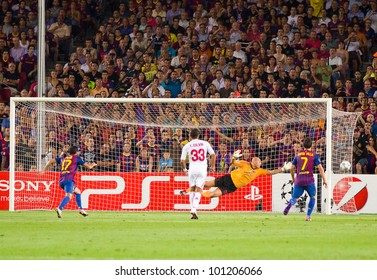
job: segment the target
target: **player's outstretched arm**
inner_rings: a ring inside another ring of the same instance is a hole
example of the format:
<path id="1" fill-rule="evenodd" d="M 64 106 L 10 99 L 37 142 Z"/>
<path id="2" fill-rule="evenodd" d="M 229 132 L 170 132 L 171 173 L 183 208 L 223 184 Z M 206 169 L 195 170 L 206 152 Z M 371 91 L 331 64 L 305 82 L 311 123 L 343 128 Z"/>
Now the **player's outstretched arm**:
<path id="1" fill-rule="evenodd" d="M 327 186 L 327 182 L 324 170 L 322 166 L 322 164 L 319 164 L 317 167 L 319 171 L 323 181 L 323 184 L 326 188 Z"/>
<path id="2" fill-rule="evenodd" d="M 216 170 L 216 158 L 215 154 L 211 154 L 210 157 L 210 171 L 213 172 Z"/>
<path id="3" fill-rule="evenodd" d="M 284 167 L 273 170 L 270 170 L 269 169 L 268 174 L 272 175 L 280 173 L 284 173 L 290 170 L 291 170 L 292 164 L 291 162 L 287 162 L 282 166 Z"/>
<path id="4" fill-rule="evenodd" d="M 42 174 L 46 171 L 47 171 L 50 166 L 56 163 L 56 160 L 54 159 L 50 159 L 43 169 L 40 173 L 42 173 Z"/>
<path id="5" fill-rule="evenodd" d="M 181 166 L 183 171 L 186 172 L 188 171 L 186 167 L 186 160 L 181 160 L 180 163 L 181 161 Z"/>
<path id="6" fill-rule="evenodd" d="M 296 169 L 296 166 L 294 165 L 292 165 L 290 169 L 290 173 L 292 178 L 293 183 L 294 181 Z"/>
<path id="7" fill-rule="evenodd" d="M 88 169 L 92 169 L 96 166 L 98 165 L 94 162 L 93 162 L 89 164 L 88 163 L 84 163 L 84 165 L 82 165 Z"/>
<path id="8" fill-rule="evenodd" d="M 242 157 L 242 155 L 241 150 L 236 150 L 233 154 L 233 159 L 236 160 L 237 160 Z"/>
<path id="9" fill-rule="evenodd" d="M 232 161 L 231 159 L 231 164 L 229 168 L 229 172 L 233 170 L 235 166 L 234 163 L 238 161 L 240 161 L 238 160 L 242 157 L 241 150 L 236 150 L 233 154 Z"/>
<path id="10" fill-rule="evenodd" d="M 282 169 L 280 168 L 278 169 L 273 170 L 269 170 L 266 172 L 270 175 L 272 175 L 282 173 Z"/>

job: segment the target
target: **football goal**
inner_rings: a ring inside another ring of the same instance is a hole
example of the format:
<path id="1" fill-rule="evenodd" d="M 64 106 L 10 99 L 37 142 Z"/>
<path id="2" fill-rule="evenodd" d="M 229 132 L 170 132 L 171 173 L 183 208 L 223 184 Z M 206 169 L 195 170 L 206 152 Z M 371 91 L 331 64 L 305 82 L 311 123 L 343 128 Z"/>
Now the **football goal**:
<path id="1" fill-rule="evenodd" d="M 262 168 L 269 169 L 281 168 L 285 162 L 290 161 L 301 148 L 301 143 L 305 136 L 310 136 L 314 141 L 313 150 L 320 155 L 330 187 L 323 189 L 319 175 L 317 180 L 318 202 L 316 211 L 331 214 L 331 174 L 352 171 L 339 166 L 342 161 L 352 162 L 352 147 L 353 131 L 359 114 L 342 112 L 332 109 L 331 99 L 196 99 L 68 98 L 12 98 L 10 123 L 9 210 L 55 209 L 65 192 L 59 187 L 60 166 L 53 166 L 45 173 L 40 172 L 49 160 L 64 156 L 71 145 L 77 146 L 81 157 L 88 163 L 96 162 L 97 166 L 92 170 L 77 170 L 75 182 L 82 192 L 83 207 L 89 210 L 126 211 L 182 211 L 190 208 L 187 196 L 181 196 L 179 191 L 188 188 L 187 177 L 180 165 L 180 156 L 183 145 L 189 142 L 189 130 L 196 126 L 201 132 L 200 138 L 209 141 L 216 153 L 216 171 L 208 174 L 208 180 L 229 172 L 233 153 L 240 149 L 243 155 L 241 159 L 249 161 L 257 155 L 262 161 Z M 291 178 L 287 173 L 259 177 L 249 185 L 229 195 L 212 199 L 202 198 L 200 209 L 208 211 L 275 211 L 285 206 L 288 190 L 284 189 L 284 200 L 281 186 Z M 71 202 L 67 209 L 74 209 L 75 205 Z"/>

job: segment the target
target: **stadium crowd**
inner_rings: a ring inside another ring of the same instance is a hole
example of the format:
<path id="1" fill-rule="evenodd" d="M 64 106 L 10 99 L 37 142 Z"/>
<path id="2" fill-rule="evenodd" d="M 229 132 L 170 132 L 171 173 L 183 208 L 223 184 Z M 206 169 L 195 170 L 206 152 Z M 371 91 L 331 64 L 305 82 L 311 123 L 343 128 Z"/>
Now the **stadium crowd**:
<path id="1" fill-rule="evenodd" d="M 184 0 L 132 0 L 128 1 L 72 0 L 48 0 L 46 4 L 46 49 L 47 65 L 53 69 L 48 73 L 46 97 L 98 98 L 129 97 L 138 98 L 299 98 L 332 97 L 334 109 L 361 113 L 354 135 L 354 173 L 376 173 L 377 99 L 377 60 L 374 56 L 377 26 L 377 5 L 375 0 L 347 1 L 257 0 L 253 1 L 231 0 L 208 1 Z M 0 113 L 2 120 L 2 170 L 6 170 L 9 159 L 9 96 L 36 96 L 37 55 L 42 52 L 37 47 L 37 0 L 16 1 L 2 0 L 0 11 L 1 94 Z M 178 165 L 165 169 L 175 146 L 180 147 L 188 134 L 166 130 L 137 133 L 131 131 L 138 129 L 131 125 L 112 132 L 104 138 L 97 126 L 96 138 L 89 130 L 96 126 L 92 123 L 81 123 L 68 127 L 80 130 L 75 134 L 82 136 L 76 139 L 83 152 L 96 150 L 97 158 L 112 152 L 114 141 L 122 141 L 122 150 L 126 155 L 128 148 L 135 156 L 133 170 L 156 171 L 171 170 L 178 171 Z M 301 144 L 295 139 L 289 139 L 289 133 L 262 133 L 255 136 L 254 129 L 246 129 L 244 154 L 252 155 L 261 146 L 267 149 L 281 151 L 275 142 L 283 143 L 289 154 L 294 154 L 295 144 Z M 221 131 L 221 140 L 216 147 L 221 162 L 227 162 L 235 146 L 228 143 L 240 134 L 227 134 Z M 66 146 L 64 140 L 72 141 L 73 136 L 63 138 L 56 127 L 48 131 L 48 143 L 57 143 L 46 147 L 48 153 L 53 146 L 56 154 Z M 20 129 L 17 139 L 21 152 L 32 148 L 36 136 Z M 208 110 L 212 115 L 207 120 L 210 124 L 227 122 L 229 115 L 220 107 L 219 112 Z M 119 153 L 111 158 L 111 170 L 126 170 Z M 127 113 L 136 114 L 139 106 L 120 108 L 116 117 L 121 118 Z M 182 112 L 171 110 L 166 117 L 177 118 Z M 323 141 L 318 137 L 317 149 L 323 149 Z M 149 151 L 143 146 L 159 148 L 160 152 Z M 18 169 L 34 170 L 33 163 Z M 226 164 L 219 163 L 224 169 L 218 171 L 226 171 Z M 107 169 L 106 163 L 98 168 Z M 158 165 L 165 160 L 165 167 Z M 33 152 L 29 150 L 30 157 L 34 157 Z"/>

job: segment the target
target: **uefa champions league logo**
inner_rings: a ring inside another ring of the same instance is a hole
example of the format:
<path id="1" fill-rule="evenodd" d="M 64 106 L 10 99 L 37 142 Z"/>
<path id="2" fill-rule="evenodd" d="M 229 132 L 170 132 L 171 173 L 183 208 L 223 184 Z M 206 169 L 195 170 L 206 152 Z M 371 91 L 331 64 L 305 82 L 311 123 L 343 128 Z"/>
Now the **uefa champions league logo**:
<path id="1" fill-rule="evenodd" d="M 292 197 L 293 187 L 293 182 L 292 180 L 288 180 L 290 181 L 284 183 L 281 188 L 281 198 L 285 205 L 287 205 Z M 306 191 L 303 196 L 300 197 L 295 205 L 295 207 L 299 209 L 299 212 L 305 212 L 304 210 L 306 207 L 306 201 L 308 197 L 306 193 Z"/>

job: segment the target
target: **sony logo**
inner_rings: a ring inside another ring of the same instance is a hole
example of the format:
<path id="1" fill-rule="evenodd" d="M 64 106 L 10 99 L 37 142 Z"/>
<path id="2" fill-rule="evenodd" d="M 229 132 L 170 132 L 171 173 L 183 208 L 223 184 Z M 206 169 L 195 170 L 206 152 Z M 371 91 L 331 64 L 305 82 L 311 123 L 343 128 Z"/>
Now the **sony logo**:
<path id="1" fill-rule="evenodd" d="M 51 186 L 56 182 L 54 181 L 31 181 L 15 180 L 14 186 L 14 190 L 17 191 L 24 191 L 22 190 L 29 191 L 37 191 L 42 190 L 40 191 L 50 192 L 51 190 L 50 191 Z M 9 180 L 0 180 L 0 191 L 8 191 L 9 189 Z"/>

